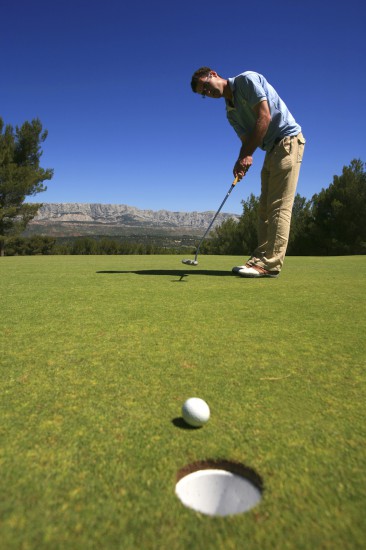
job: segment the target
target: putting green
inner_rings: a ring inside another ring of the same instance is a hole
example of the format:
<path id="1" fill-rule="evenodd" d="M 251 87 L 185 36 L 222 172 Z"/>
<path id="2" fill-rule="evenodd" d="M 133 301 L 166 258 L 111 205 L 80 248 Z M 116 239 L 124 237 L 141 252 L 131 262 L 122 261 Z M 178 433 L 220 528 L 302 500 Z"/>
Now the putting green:
<path id="1" fill-rule="evenodd" d="M 0 464 L 1 512 L 0 538 L 3 549 L 119 548 L 124 549 L 256 549 L 363 548 L 366 535 L 364 473 L 366 468 L 365 359 L 365 257 L 311 258 L 287 258 L 279 279 L 246 280 L 232 275 L 230 269 L 241 261 L 236 257 L 200 256 L 198 267 L 182 265 L 180 256 L 41 256 L 0 258 L 1 422 Z M 186 509 L 175 495 L 176 474 L 187 464 L 208 459 L 232 460 L 252 468 L 263 478 L 264 492 L 260 504 L 245 514 L 213 518 Z M 180 420 L 182 403 L 190 396 L 202 397 L 212 409 L 210 421 L 200 430 L 185 429 Z"/>

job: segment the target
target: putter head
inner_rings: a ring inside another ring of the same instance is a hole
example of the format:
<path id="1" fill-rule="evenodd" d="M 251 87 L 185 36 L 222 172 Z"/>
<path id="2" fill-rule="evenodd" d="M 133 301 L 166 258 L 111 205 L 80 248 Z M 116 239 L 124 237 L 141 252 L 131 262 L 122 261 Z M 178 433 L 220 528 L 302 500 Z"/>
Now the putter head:
<path id="1" fill-rule="evenodd" d="M 187 259 L 183 259 L 182 262 L 183 264 L 196 266 L 197 264 L 198 266 L 198 261 L 196 260 Z"/>

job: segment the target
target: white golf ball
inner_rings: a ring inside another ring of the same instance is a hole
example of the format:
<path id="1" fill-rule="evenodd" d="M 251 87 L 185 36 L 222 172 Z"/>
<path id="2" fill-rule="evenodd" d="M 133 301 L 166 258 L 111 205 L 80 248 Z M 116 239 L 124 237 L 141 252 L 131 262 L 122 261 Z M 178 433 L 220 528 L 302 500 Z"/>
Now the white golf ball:
<path id="1" fill-rule="evenodd" d="M 193 427 L 201 427 L 209 420 L 210 416 L 210 410 L 208 404 L 202 399 L 193 397 L 186 400 L 182 407 L 182 416 L 186 423 Z"/>

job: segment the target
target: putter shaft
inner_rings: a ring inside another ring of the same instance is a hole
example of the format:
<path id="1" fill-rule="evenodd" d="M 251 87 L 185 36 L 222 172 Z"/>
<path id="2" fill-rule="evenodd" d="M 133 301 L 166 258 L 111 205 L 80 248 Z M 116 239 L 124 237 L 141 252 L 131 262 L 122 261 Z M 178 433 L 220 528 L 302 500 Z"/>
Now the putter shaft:
<path id="1" fill-rule="evenodd" d="M 182 263 L 189 265 L 197 265 L 198 263 L 197 259 L 200 247 L 206 236 L 209 232 L 211 228 L 222 208 L 231 193 L 238 181 L 238 177 L 235 177 L 235 178 L 231 186 L 226 195 L 219 208 L 215 214 L 212 220 L 200 241 L 198 245 L 196 250 L 195 259 L 193 260 L 182 260 Z"/>

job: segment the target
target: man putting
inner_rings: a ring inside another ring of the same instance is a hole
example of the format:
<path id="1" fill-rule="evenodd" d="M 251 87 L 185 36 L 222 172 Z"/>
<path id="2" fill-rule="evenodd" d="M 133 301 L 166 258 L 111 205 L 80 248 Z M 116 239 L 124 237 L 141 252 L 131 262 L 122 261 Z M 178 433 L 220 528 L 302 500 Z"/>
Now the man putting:
<path id="1" fill-rule="evenodd" d="M 294 199 L 305 143 L 301 130 L 285 104 L 274 89 L 262 75 L 252 71 L 247 71 L 235 77 L 226 79 L 221 77 L 213 70 L 208 67 L 202 67 L 193 74 L 191 84 L 192 90 L 204 97 L 225 98 L 227 117 L 242 143 L 238 158 L 233 169 L 234 176 L 240 181 L 246 174 L 253 162 L 252 155 L 259 146 L 266 154 L 261 174 L 261 192 L 259 204 L 258 245 L 249 260 L 243 265 L 234 267 L 232 271 L 243 277 L 277 277 L 281 271 L 287 247 Z"/>

